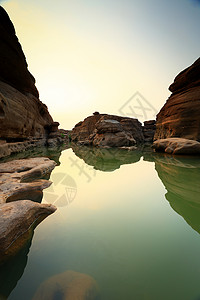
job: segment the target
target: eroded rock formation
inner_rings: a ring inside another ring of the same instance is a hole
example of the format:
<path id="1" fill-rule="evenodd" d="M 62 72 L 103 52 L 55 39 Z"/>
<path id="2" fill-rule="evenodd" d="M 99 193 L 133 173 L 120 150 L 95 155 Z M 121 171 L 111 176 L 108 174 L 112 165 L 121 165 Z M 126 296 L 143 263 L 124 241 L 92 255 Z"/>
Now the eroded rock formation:
<path id="1" fill-rule="evenodd" d="M 154 138 L 154 140 L 176 137 L 183 138 L 200 141 L 200 75 L 200 57 L 189 67 L 180 73 L 175 79 L 173 84 L 169 88 L 172 94 L 167 101 L 157 116 L 156 131 Z"/>
<path id="2" fill-rule="evenodd" d="M 153 148 L 154 148 L 156 152 L 164 152 L 170 154 L 176 155 L 181 154 L 200 155 L 200 143 L 194 140 L 192 140 L 181 138 L 165 138 L 167 139 L 162 139 L 156 140 L 153 144 Z"/>
<path id="3" fill-rule="evenodd" d="M 48 111 L 47 106 L 40 101 L 38 92 L 35 86 L 35 80 L 28 70 L 26 59 L 21 46 L 15 33 L 14 27 L 9 17 L 4 9 L 0 5 L 0 140 L 3 140 L 7 142 L 21 142 L 27 139 L 33 138 L 46 140 L 51 132 L 55 132 L 55 128 L 58 129 L 58 123 L 54 122 Z M 0 157 L 5 156 L 14 151 L 6 150 L 5 144 L 0 152 Z M 17 149 L 23 151 L 23 147 L 27 147 L 19 144 Z M 31 145 L 37 144 L 35 140 Z"/>
<path id="4" fill-rule="evenodd" d="M 56 207 L 50 204 L 41 204 L 28 200 L 20 200 L 12 202 L 3 204 L 0 207 L 0 263 L 4 262 L 13 257 L 24 247 L 27 242 L 32 236 L 34 228 L 43 220 L 49 215 L 56 211 Z"/>
<path id="5" fill-rule="evenodd" d="M 40 200 L 42 199 L 42 190 L 50 186 L 51 182 L 45 179 L 40 179 L 42 178 L 50 176 L 51 171 L 53 170 L 56 164 L 55 162 L 48 159 L 49 158 L 44 158 L 40 157 L 42 158 L 37 158 L 16 160 L 0 164 L 0 204 L 13 201 L 27 199 L 36 201 L 37 199 Z"/>
<path id="6" fill-rule="evenodd" d="M 45 218 L 50 214 L 52 214 L 56 209 L 53 205 L 47 204 L 40 204 L 42 197 L 42 190 L 47 187 L 52 183 L 46 179 L 48 179 L 52 170 L 53 170 L 56 164 L 55 162 L 43 157 L 44 158 L 37 158 L 16 160 L 0 164 L 0 264 L 15 256 L 25 245 L 32 237 L 34 228 Z"/>
<path id="7" fill-rule="evenodd" d="M 142 124 L 136 119 L 129 118 L 112 115 L 94 113 L 93 116 L 88 117 L 83 121 L 76 124 L 71 133 L 71 139 L 75 142 L 79 142 L 79 144 L 90 145 L 101 147 L 117 147 L 130 146 L 144 142 L 143 130 L 142 129 Z"/>

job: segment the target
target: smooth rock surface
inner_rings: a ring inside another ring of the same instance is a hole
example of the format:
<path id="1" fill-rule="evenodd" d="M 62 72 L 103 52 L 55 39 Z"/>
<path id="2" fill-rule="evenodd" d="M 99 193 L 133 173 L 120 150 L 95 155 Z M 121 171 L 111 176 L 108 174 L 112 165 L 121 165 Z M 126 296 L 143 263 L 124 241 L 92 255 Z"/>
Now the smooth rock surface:
<path id="1" fill-rule="evenodd" d="M 167 138 L 174 137 L 190 139 L 200 141 L 200 117 L 199 119 L 200 111 L 200 58 L 189 67 L 180 73 L 175 79 L 173 84 L 169 88 L 172 94 L 167 101 L 160 111 L 157 116 L 156 131 L 154 138 L 154 140 Z"/>
<path id="2" fill-rule="evenodd" d="M 41 158 L 36 158 L 16 160 L 0 164 L 0 204 L 4 203 L 18 200 L 27 199 L 38 201 L 37 198 L 41 199 L 42 195 L 42 190 L 50 186 L 51 182 L 40 178 L 49 177 L 51 172 L 55 168 L 56 163 L 48 158 L 40 157 Z M 33 179 L 39 179 L 34 181 Z"/>
<path id="3" fill-rule="evenodd" d="M 196 141 L 192 140 L 185 139 L 181 138 L 168 138 L 164 139 L 160 139 L 154 142 L 153 144 L 153 148 L 154 148 L 156 152 L 165 152 L 165 153 L 177 155 L 178 154 L 179 154 L 200 155 L 200 143 Z"/>
<path id="4" fill-rule="evenodd" d="M 35 227 L 45 218 L 56 210 L 55 206 L 48 204 L 41 204 L 28 200 L 21 200 L 15 202 L 7 203 L 0 205 L 0 263 L 4 262 L 11 257 L 15 256 L 18 251 L 23 248 L 26 243 L 30 238 L 32 234 Z"/>
<path id="5" fill-rule="evenodd" d="M 96 300 L 99 294 L 97 283 L 91 276 L 84 274 L 72 271 L 66 271 L 66 272 L 56 275 L 50 278 L 43 282 L 34 295 L 33 300 L 53 300 L 57 299 L 68 300 Z"/>

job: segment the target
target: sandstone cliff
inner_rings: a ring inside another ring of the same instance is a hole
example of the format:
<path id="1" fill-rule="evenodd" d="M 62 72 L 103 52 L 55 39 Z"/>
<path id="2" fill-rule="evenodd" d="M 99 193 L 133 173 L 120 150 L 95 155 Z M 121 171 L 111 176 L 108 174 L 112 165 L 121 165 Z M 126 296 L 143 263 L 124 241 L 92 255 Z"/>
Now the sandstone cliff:
<path id="1" fill-rule="evenodd" d="M 175 79 L 173 84 L 169 88 L 172 94 L 167 101 L 157 116 L 156 131 L 154 138 L 154 140 L 175 137 L 183 138 L 200 141 L 200 77 L 200 58 L 189 67 L 180 73 Z"/>
<path id="2" fill-rule="evenodd" d="M 20 44 L 16 36 L 14 27 L 9 17 L 4 9 L 0 5 L 0 138 L 9 141 L 15 139 L 25 139 L 29 137 L 43 138 L 47 136 L 53 125 L 53 120 L 48 111 L 47 107 L 39 99 L 39 95 L 35 85 L 35 80 L 28 70 L 26 60 Z"/>

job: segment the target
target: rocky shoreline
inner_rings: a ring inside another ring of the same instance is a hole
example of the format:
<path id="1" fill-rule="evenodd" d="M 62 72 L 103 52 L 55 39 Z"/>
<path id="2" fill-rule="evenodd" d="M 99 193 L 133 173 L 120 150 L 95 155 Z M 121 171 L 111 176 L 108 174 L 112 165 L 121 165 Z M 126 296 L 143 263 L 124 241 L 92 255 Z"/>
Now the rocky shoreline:
<path id="1" fill-rule="evenodd" d="M 57 209 L 53 205 L 47 204 L 39 204 L 42 200 L 43 195 L 42 191 L 51 185 L 51 182 L 47 179 L 42 178 L 49 178 L 51 171 L 55 168 L 56 164 L 55 162 L 47 158 L 41 157 L 27 159 L 14 160 L 0 164 L 0 242 L 1 245 L 0 250 L 0 263 L 4 262 L 14 256 L 23 248 L 27 241 L 33 234 L 34 228 L 44 219 L 49 215 L 53 213 Z"/>

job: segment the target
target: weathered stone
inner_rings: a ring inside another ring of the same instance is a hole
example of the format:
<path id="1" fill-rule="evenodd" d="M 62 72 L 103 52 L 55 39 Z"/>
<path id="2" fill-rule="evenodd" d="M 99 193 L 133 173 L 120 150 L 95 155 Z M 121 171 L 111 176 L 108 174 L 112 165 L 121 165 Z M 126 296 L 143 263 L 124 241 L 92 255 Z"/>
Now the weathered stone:
<path id="1" fill-rule="evenodd" d="M 148 120 L 150 121 L 145 121 L 142 130 L 143 128 L 144 141 L 147 143 L 152 143 L 154 138 L 154 136 L 156 129 L 156 121 L 154 120 Z"/>
<path id="2" fill-rule="evenodd" d="M 36 201 L 41 200 L 42 196 L 42 190 L 50 186 L 51 182 L 40 178 L 48 177 L 54 168 L 56 164 L 55 162 L 50 160 L 47 158 L 37 158 L 17 160 L 12 161 L 0 164 L 0 204 L 4 203 L 18 200 L 27 199 Z M 39 179 L 34 181 L 33 179 Z"/>
<path id="3" fill-rule="evenodd" d="M 51 214 L 56 210 L 55 206 L 48 204 L 41 204 L 28 200 L 20 200 L 20 201 L 8 203 L 0 205 L 0 263 L 4 262 L 14 256 L 15 256 L 18 251 L 23 248 L 26 243 L 30 238 L 30 235 L 32 235 L 34 228 L 44 219 Z"/>
<path id="4" fill-rule="evenodd" d="M 175 79 L 174 83 L 169 88 L 172 94 L 167 101 L 157 116 L 156 131 L 154 138 L 155 140 L 160 139 L 175 137 L 190 139 L 200 141 L 200 117 L 199 119 L 200 111 L 200 58 L 189 67 L 180 73 Z"/>
<path id="5" fill-rule="evenodd" d="M 0 138 L 9 141 L 7 142 L 22 141 L 30 137 L 43 138 L 45 139 L 51 130 L 55 131 L 58 126 L 58 123 L 54 122 L 48 111 L 47 107 L 39 99 L 39 95 L 35 85 L 35 80 L 28 70 L 26 60 L 20 44 L 16 36 L 14 27 L 5 10 L 0 5 Z M 9 153 L 5 148 L 1 157 Z"/>
<path id="6" fill-rule="evenodd" d="M 99 292 L 97 284 L 95 280 L 91 276 L 84 274 L 72 271 L 67 271 L 57 275 L 50 278 L 43 282 L 37 291 L 32 300 L 48 300 L 60 299 L 67 300 L 94 300 L 98 298 Z"/>
<path id="7" fill-rule="evenodd" d="M 0 109 L 2 112 L 0 126 L 0 138 L 8 140 L 21 139 L 21 140 L 31 136 L 38 138 L 43 138 L 49 133 L 45 128 L 46 125 L 49 125 L 54 122 L 48 112 L 47 108 L 39 99 L 34 96 L 30 94 L 27 95 L 23 94 L 16 89 L 3 82 L 0 82 Z"/>
<path id="8" fill-rule="evenodd" d="M 179 154 L 183 154 L 200 155 L 200 143 L 196 141 L 192 140 L 185 139 L 181 138 L 168 138 L 166 139 L 162 139 L 158 140 L 153 143 L 153 148 L 154 148 L 156 152 L 164 152 L 170 154 L 175 154 L 173 155 Z"/>
<path id="9" fill-rule="evenodd" d="M 87 118 L 83 122 L 79 122 L 73 129 L 71 134 L 71 138 L 73 142 L 78 142 L 83 145 L 91 145 L 101 147 L 114 147 L 131 146 L 137 143 L 142 143 L 144 140 L 141 123 L 136 119 L 129 118 L 112 115 L 102 114 L 95 114 Z"/>
<path id="10" fill-rule="evenodd" d="M 114 147 L 131 146 L 136 144 L 136 143 L 135 139 L 132 137 L 130 133 L 123 131 L 120 132 L 112 133 L 99 134 L 97 133 L 93 139 L 92 143 L 94 146 L 101 147 Z"/>

